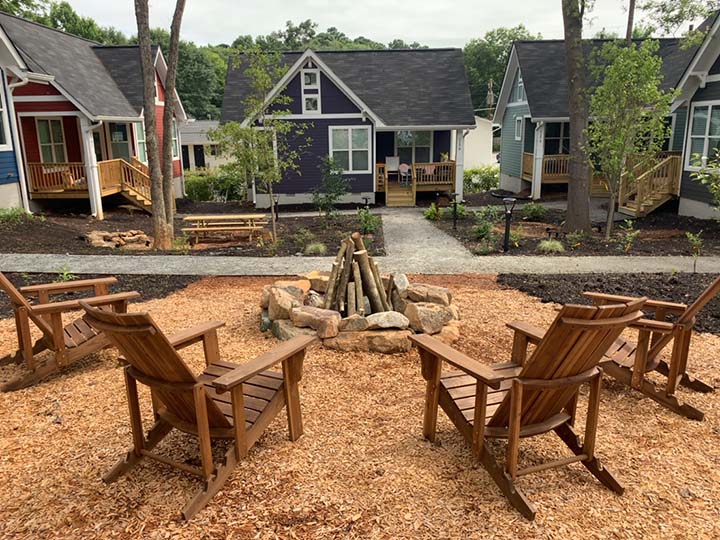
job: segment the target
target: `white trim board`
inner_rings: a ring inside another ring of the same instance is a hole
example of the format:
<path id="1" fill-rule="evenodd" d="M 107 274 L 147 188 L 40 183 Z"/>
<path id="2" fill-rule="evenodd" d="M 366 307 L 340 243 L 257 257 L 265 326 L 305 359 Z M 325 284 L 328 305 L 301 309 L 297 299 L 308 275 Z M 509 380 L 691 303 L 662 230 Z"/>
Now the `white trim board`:
<path id="1" fill-rule="evenodd" d="M 65 96 L 59 95 L 55 95 L 37 96 L 34 95 L 30 96 L 18 96 L 13 98 L 15 102 L 20 103 L 26 103 L 49 102 L 62 102 L 69 103 L 69 100 Z"/>

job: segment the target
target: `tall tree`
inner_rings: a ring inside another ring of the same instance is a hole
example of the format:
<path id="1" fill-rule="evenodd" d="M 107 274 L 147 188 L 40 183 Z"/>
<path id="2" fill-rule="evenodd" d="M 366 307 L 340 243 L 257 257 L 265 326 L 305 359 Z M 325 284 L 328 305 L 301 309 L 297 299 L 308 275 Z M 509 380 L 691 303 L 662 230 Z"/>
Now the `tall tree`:
<path id="1" fill-rule="evenodd" d="M 570 143 L 569 174 L 566 223 L 566 231 L 588 231 L 591 227 L 589 203 L 590 187 L 590 170 L 585 150 L 587 146 L 588 108 L 586 78 L 586 62 L 582 39 L 583 20 L 587 0 L 562 0 L 562 10 L 564 26 L 566 61 L 569 89 L 569 124 L 571 136 Z"/>
<path id="2" fill-rule="evenodd" d="M 43 13 L 48 4 L 48 0 L 0 0 L 0 10 L 9 14 L 24 17 L 34 18 L 36 16 Z"/>
<path id="3" fill-rule="evenodd" d="M 626 35 L 626 40 L 628 45 L 632 43 L 633 35 L 634 21 L 636 5 L 636 0 L 629 0 L 628 9 L 628 13 Z"/>
<path id="4" fill-rule="evenodd" d="M 500 89 L 512 44 L 516 41 L 541 39 L 542 35 L 529 32 L 525 26 L 521 24 L 513 28 L 499 28 L 489 31 L 481 38 L 474 39 L 467 43 L 464 49 L 465 64 L 474 109 L 482 109 L 488 107 L 486 100 L 490 81 L 493 81 L 494 87 Z M 393 41 L 389 46 L 393 48 Z M 490 113 L 484 116 L 492 116 Z"/>

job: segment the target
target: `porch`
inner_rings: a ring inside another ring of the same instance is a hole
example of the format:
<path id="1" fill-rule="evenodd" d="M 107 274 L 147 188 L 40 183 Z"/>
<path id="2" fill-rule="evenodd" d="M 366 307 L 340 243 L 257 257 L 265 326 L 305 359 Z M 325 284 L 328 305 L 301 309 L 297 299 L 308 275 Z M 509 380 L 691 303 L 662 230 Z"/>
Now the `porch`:
<path id="1" fill-rule="evenodd" d="M 377 191 L 385 193 L 387 206 L 415 206 L 417 192 L 455 192 L 455 184 L 457 163 L 453 161 L 445 161 L 442 162 L 412 163 L 409 167 L 408 174 L 405 176 L 397 172 L 387 172 L 385 163 L 377 163 L 375 169 Z"/>

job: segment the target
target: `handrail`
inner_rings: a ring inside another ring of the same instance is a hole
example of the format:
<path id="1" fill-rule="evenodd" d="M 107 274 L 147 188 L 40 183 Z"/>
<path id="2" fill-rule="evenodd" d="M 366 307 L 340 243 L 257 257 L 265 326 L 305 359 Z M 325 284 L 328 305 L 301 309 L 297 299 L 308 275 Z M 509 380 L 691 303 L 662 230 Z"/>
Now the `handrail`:
<path id="1" fill-rule="evenodd" d="M 413 163 L 411 168 L 413 180 L 417 185 L 432 184 L 444 184 L 449 183 L 454 185 L 455 181 L 456 164 L 455 161 L 445 161 L 443 162 L 427 162 Z"/>
<path id="2" fill-rule="evenodd" d="M 123 159 L 115 159 L 98 162 L 98 166 L 101 184 L 103 188 L 119 186 L 123 188 L 130 189 L 149 200 L 151 200 L 151 184 L 150 177 L 141 170 Z"/>
<path id="3" fill-rule="evenodd" d="M 640 173 L 633 182 L 629 182 L 629 174 L 624 174 L 621 180 L 620 193 L 618 199 L 619 206 L 625 206 L 634 195 L 637 209 L 639 213 L 645 205 L 650 204 L 652 198 L 661 195 L 671 195 L 675 196 L 679 194 L 679 187 L 681 156 L 673 153 L 667 155 L 648 169 Z"/>
<path id="4" fill-rule="evenodd" d="M 85 191 L 88 189 L 85 164 L 81 162 L 53 162 L 49 163 L 27 163 L 28 176 L 30 181 L 31 192 Z"/>

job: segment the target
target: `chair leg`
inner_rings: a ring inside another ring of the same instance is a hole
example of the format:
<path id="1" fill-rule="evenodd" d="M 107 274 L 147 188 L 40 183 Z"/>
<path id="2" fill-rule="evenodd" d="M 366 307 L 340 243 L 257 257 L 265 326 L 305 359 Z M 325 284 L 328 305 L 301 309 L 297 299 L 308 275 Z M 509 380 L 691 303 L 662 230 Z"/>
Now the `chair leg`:
<path id="1" fill-rule="evenodd" d="M 614 476 L 608 470 L 603 467 L 598 458 L 593 456 L 592 458 L 581 462 L 591 474 L 597 478 L 600 482 L 612 491 L 618 494 L 623 494 L 624 488 Z M 580 443 L 579 437 L 569 425 L 566 423 L 555 428 L 555 432 L 576 455 L 585 454 L 586 450 Z"/>
<path id="2" fill-rule="evenodd" d="M 421 368 L 423 378 L 427 381 L 426 386 L 426 391 L 423 422 L 423 434 L 426 439 L 435 443 L 438 408 L 440 389 L 441 367 L 441 363 L 439 359 L 424 349 L 420 348 Z"/>
<path id="3" fill-rule="evenodd" d="M 112 483 L 128 472 L 138 464 L 145 457 L 142 455 L 137 455 L 133 448 L 127 452 L 125 457 L 118 462 L 115 466 L 103 476 L 103 482 L 107 484 Z M 143 446 L 145 450 L 151 450 L 172 430 L 172 426 L 163 420 L 158 420 L 149 431 L 147 436 L 144 440 Z"/>
<path id="4" fill-rule="evenodd" d="M 700 380 L 684 372 L 681 376 L 679 383 L 680 385 L 692 390 L 703 393 L 709 393 L 714 392 L 715 388 Z M 667 377 L 671 371 L 666 361 L 661 360 L 656 368 L 657 372 Z"/>
<path id="5" fill-rule="evenodd" d="M 11 380 L 0 386 L 0 391 L 5 392 L 14 391 L 32 386 L 51 374 L 58 371 L 59 367 L 54 357 L 53 357 L 35 368 L 34 370 L 29 373 L 24 374 Z"/>
<path id="6" fill-rule="evenodd" d="M 298 384 L 301 379 L 302 373 L 302 366 L 304 358 L 304 351 L 303 351 L 283 361 L 283 389 L 288 420 L 288 427 L 290 435 L 290 440 L 294 442 L 303 434 L 303 427 Z"/>
<path id="7" fill-rule="evenodd" d="M 207 505 L 214 496 L 224 485 L 230 476 L 238 462 L 236 458 L 236 452 L 233 444 L 227 451 L 223 461 L 217 468 L 215 476 L 211 479 L 205 482 L 204 487 L 186 504 L 181 513 L 182 517 L 186 520 L 190 519 Z"/>
<path id="8" fill-rule="evenodd" d="M 498 464 L 494 456 L 485 442 L 483 449 L 480 460 L 483 466 L 513 507 L 521 513 L 527 520 L 534 520 L 536 513 L 536 507 L 515 484 L 511 477 L 504 471 L 502 466 Z"/>

